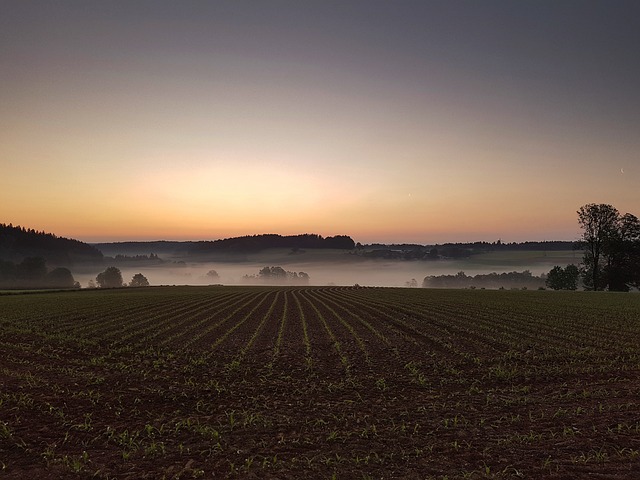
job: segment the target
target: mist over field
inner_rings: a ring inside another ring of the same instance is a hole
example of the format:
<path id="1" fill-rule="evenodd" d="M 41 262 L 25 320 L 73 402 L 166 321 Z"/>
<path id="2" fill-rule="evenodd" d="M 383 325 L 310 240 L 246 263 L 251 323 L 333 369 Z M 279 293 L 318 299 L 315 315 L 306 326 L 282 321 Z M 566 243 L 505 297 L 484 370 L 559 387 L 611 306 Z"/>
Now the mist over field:
<path id="1" fill-rule="evenodd" d="M 435 261 L 415 261 L 367 259 L 346 253 L 322 252 L 312 252 L 293 255 L 287 252 L 272 251 L 248 256 L 242 261 L 207 261 L 195 262 L 179 257 L 167 258 L 164 264 L 154 265 L 139 264 L 125 265 L 114 264 L 121 270 L 124 282 L 129 282 L 134 274 L 141 273 L 148 279 L 151 285 L 206 285 L 213 284 L 236 285 L 258 285 L 266 283 L 256 275 L 265 266 L 279 266 L 289 272 L 303 272 L 309 275 L 308 285 L 320 286 L 331 285 L 352 285 L 394 287 L 404 287 L 414 278 L 420 287 L 425 276 L 454 275 L 462 271 L 468 275 L 528 271 L 537 276 L 547 273 L 555 265 L 579 264 L 580 252 L 512 252 L 480 254 L 464 259 L 443 259 Z M 94 267 L 90 270 L 85 269 L 74 273 L 75 278 L 84 286 L 94 279 L 101 268 Z M 212 269 L 218 274 L 218 278 L 207 275 Z M 287 281 L 274 281 L 267 283 L 286 285 Z"/>

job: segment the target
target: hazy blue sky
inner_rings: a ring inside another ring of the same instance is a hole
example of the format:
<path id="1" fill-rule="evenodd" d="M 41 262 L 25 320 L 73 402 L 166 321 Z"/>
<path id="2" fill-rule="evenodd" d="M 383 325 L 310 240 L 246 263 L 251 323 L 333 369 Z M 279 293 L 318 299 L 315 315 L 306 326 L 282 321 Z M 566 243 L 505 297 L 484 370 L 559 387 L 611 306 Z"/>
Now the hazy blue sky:
<path id="1" fill-rule="evenodd" d="M 267 232 L 348 234 L 360 241 L 403 241 L 425 243 L 448 241 L 574 239 L 578 231 L 575 211 L 585 203 L 611 203 L 623 212 L 640 213 L 640 1 L 231 1 L 0 1 L 0 220 L 87 240 L 130 239 L 201 239 Z"/>

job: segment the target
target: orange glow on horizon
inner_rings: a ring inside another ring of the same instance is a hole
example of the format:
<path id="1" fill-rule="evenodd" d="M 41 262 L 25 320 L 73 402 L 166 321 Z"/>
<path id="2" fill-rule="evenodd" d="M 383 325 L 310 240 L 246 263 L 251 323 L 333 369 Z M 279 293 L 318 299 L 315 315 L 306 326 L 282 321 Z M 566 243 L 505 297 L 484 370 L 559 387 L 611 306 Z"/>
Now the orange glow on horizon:
<path id="1" fill-rule="evenodd" d="M 434 243 L 482 240 L 574 240 L 577 234 L 576 209 L 587 203 L 610 203 L 621 211 L 640 215 L 636 71 L 636 49 L 615 22 L 604 27 L 589 16 L 592 8 L 573 13 L 604 30 L 597 38 L 578 30 L 573 45 L 561 22 L 549 24 L 544 36 L 515 9 L 502 10 L 502 6 L 466 6 L 488 23 L 463 24 L 457 8 L 434 7 L 423 1 L 400 9 L 383 2 L 362 18 L 359 8 L 331 9 L 300 1 L 288 12 L 301 23 L 287 21 L 265 4 L 224 8 L 205 2 L 147 10 L 132 1 L 117 9 L 105 1 L 105 16 L 61 2 L 42 3 L 17 2 L 6 10 L 3 51 L 8 64 L 0 91 L 0 221 L 85 240 L 212 239 L 259 233 L 349 235 L 359 242 Z M 527 12 L 546 20 L 547 8 L 527 7 Z M 497 12 L 513 21 L 493 27 Z M 513 25 L 520 25 L 518 42 L 506 42 L 514 32 Z M 581 62 L 586 50 L 602 63 Z M 131 21 L 142 15 L 149 23 Z M 398 22 L 380 13 L 389 11 Z"/>

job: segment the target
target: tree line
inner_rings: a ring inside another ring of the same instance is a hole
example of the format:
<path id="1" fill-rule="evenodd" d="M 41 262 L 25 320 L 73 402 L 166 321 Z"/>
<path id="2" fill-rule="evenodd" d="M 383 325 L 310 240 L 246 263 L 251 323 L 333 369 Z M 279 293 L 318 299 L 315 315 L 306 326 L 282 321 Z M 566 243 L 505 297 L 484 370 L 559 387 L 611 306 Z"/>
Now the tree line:
<path id="1" fill-rule="evenodd" d="M 257 235 L 237 237 L 212 241 L 208 241 L 194 242 L 189 249 L 189 255 L 198 255 L 217 252 L 232 252 L 236 253 L 253 252 L 274 248 L 299 249 L 340 249 L 351 250 L 355 248 L 355 243 L 351 237 L 344 235 L 340 235 L 328 237 L 323 237 L 317 234 L 306 234 L 286 236 L 275 234 L 265 234 L 261 235 Z"/>
<path id="2" fill-rule="evenodd" d="M 463 243 L 449 243 L 430 245 L 406 244 L 370 244 L 366 245 L 356 244 L 356 250 L 359 255 L 371 258 L 401 260 L 420 260 L 431 261 L 445 259 L 462 259 L 481 254 L 500 251 L 550 251 L 573 250 L 580 247 L 574 241 L 549 241 L 535 242 L 531 241 L 507 243 L 498 240 L 494 242 L 487 242 L 483 241 Z"/>
<path id="3" fill-rule="evenodd" d="M 8 224 L 0 224 L 0 258 L 4 260 L 16 261 L 29 257 L 40 257 L 53 264 L 64 265 L 72 265 L 78 263 L 101 263 L 103 259 L 102 252 L 90 245 L 81 241 L 57 236 L 53 234 Z"/>
<path id="4" fill-rule="evenodd" d="M 534 276 L 528 269 L 522 272 L 510 272 L 470 275 L 466 275 L 465 272 L 461 271 L 454 275 L 450 275 L 428 276 L 424 278 L 422 286 L 426 288 L 479 288 L 498 289 L 503 288 L 536 289 L 543 288 L 545 283 L 545 276 Z"/>

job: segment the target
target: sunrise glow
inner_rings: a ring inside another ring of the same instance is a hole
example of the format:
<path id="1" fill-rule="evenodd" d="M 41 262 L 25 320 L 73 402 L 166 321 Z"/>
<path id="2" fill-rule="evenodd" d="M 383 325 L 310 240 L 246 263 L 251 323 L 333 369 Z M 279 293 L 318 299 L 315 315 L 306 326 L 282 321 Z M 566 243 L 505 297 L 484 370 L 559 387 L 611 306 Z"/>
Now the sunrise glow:
<path id="1" fill-rule="evenodd" d="M 627 212 L 640 205 L 639 117 L 640 112 L 637 17 L 599 4 L 575 9 L 549 1 L 528 5 L 526 15 L 498 3 L 456 2 L 314 2 L 210 2 L 98 2 L 85 9 L 73 2 L 10 2 L 1 4 L 0 159 L 2 170 L 0 220 L 85 240 L 210 239 L 265 232 L 286 234 L 314 232 L 324 235 L 346 234 L 361 242 L 442 242 L 446 241 L 575 239 L 578 231 L 574 213 L 581 204 L 606 201 Z"/>

